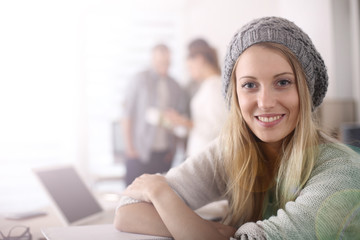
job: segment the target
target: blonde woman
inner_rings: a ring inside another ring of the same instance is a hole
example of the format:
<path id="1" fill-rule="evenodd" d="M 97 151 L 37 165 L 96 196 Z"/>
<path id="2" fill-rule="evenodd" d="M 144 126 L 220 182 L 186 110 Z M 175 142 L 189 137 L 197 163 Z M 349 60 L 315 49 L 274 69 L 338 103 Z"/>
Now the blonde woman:
<path id="1" fill-rule="evenodd" d="M 357 239 L 360 235 L 360 173 L 359 156 L 347 147 L 328 137 L 318 129 L 313 118 L 313 112 L 321 103 L 327 90 L 328 78 L 324 62 L 307 35 L 293 23 L 283 18 L 267 17 L 254 20 L 243 27 L 234 36 L 228 48 L 223 76 L 223 88 L 230 111 L 228 120 L 220 138 L 216 140 L 202 153 L 191 157 L 180 166 L 169 171 L 165 176 L 157 175 L 144 175 L 135 180 L 126 190 L 116 214 L 115 225 L 118 230 L 165 236 L 170 236 L 177 239 Z M 227 199 L 230 204 L 227 218 L 221 223 L 216 223 L 202 219 L 193 210 L 211 202 L 223 198 Z"/>

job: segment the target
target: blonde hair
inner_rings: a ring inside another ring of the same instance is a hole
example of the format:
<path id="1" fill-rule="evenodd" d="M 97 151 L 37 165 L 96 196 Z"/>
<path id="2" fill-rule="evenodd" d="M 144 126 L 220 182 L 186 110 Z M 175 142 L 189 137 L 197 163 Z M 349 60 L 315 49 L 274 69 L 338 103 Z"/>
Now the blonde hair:
<path id="1" fill-rule="evenodd" d="M 227 192 L 230 208 L 229 214 L 227 220 L 232 226 L 238 226 L 242 223 L 261 219 L 263 212 L 266 208 L 264 204 L 264 199 L 268 190 L 275 187 L 276 191 L 276 201 L 279 207 L 283 208 L 286 202 L 294 200 L 297 195 L 308 179 L 313 168 L 317 154 L 317 149 L 319 142 L 319 134 L 318 129 L 312 115 L 312 104 L 311 97 L 306 82 L 306 78 L 302 68 L 295 55 L 286 47 L 280 44 L 272 43 L 259 43 L 258 45 L 278 51 L 287 59 L 295 75 L 299 100 L 299 114 L 297 124 L 293 132 L 286 137 L 283 141 L 282 150 L 275 162 L 270 162 L 265 159 L 256 137 L 247 126 L 242 116 L 239 105 L 236 90 L 236 80 L 235 71 L 237 64 L 234 66 L 228 93 L 230 98 L 231 103 L 229 117 L 221 134 L 221 146 L 224 162 L 223 162 L 227 178 Z"/>

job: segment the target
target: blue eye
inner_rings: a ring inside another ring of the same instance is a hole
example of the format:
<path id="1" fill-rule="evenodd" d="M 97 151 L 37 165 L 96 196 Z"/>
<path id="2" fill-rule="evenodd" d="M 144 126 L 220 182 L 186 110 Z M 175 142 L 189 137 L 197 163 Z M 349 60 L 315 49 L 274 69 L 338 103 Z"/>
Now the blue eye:
<path id="1" fill-rule="evenodd" d="M 248 83 L 244 83 L 242 86 L 242 88 L 244 88 L 251 89 L 256 87 L 256 84 L 252 82 L 246 82 Z"/>
<path id="2" fill-rule="evenodd" d="M 281 80 L 277 82 L 277 85 L 282 87 L 285 86 L 290 85 L 292 82 L 289 80 L 284 80 L 286 79 L 282 80 Z"/>

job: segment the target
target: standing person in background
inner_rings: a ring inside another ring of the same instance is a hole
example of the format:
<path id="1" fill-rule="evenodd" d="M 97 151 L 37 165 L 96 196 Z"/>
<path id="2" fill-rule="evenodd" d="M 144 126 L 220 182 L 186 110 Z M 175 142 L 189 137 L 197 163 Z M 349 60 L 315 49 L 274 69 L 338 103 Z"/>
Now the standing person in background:
<path id="1" fill-rule="evenodd" d="M 116 213 L 115 226 L 119 230 L 156 235 L 171 236 L 177 240 L 200 239 L 213 240 L 230 239 L 249 240 L 274 239 L 360 239 L 360 156 L 348 147 L 327 135 L 318 128 L 313 112 L 322 102 L 327 90 L 328 78 L 326 67 L 322 58 L 306 33 L 291 21 L 277 17 L 264 17 L 250 22 L 241 28 L 233 37 L 229 45 L 226 56 L 223 77 L 223 91 L 230 110 L 228 120 L 221 135 L 201 153 L 188 159 L 181 165 L 170 170 L 165 176 L 157 175 L 144 175 L 135 180 L 126 190 Z M 222 223 L 208 221 L 198 216 L 193 209 L 220 198 L 227 198 L 230 204 L 227 219 Z"/>
<path id="2" fill-rule="evenodd" d="M 187 62 L 189 74 L 192 80 L 199 83 L 199 88 L 191 99 L 190 104 L 190 111 L 191 119 L 174 110 L 166 112 L 166 115 L 170 122 L 174 125 L 186 127 L 189 133 L 186 151 L 187 155 L 190 156 L 200 152 L 204 147 L 218 136 L 227 116 L 227 109 L 220 90 L 221 88 L 221 73 L 216 50 L 212 47 L 203 39 L 195 39 L 190 43 L 188 48 L 189 52 Z"/>
<path id="3" fill-rule="evenodd" d="M 185 90 L 188 96 L 189 102 L 191 101 L 191 100 L 194 96 L 199 88 L 202 82 L 193 78 L 192 74 L 189 74 L 190 81 L 185 85 Z M 190 53 L 194 52 L 198 49 L 201 48 L 205 48 L 209 46 L 208 42 L 205 40 L 201 38 L 197 38 L 199 39 L 195 39 L 188 44 L 188 58 L 190 57 Z M 215 67 L 218 68 L 218 66 Z"/>
<path id="4" fill-rule="evenodd" d="M 152 64 L 151 69 L 146 70 L 137 74 L 133 80 L 131 89 L 128 93 L 128 97 L 126 101 L 124 118 L 122 122 L 125 143 L 126 165 L 126 184 L 128 185 L 137 177 L 144 173 L 158 173 L 166 172 L 171 166 L 176 146 L 177 139 L 173 133 L 170 125 L 166 121 L 163 116 L 164 111 L 168 109 L 174 109 L 186 115 L 186 104 L 184 92 L 177 82 L 168 74 L 170 63 L 170 52 L 167 46 L 163 44 L 158 44 L 152 50 Z"/>

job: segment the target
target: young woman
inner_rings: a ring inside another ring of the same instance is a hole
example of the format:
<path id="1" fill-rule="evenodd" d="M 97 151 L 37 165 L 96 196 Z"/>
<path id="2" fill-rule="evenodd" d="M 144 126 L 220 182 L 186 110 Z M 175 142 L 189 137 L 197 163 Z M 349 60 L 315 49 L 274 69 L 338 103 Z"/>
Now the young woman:
<path id="1" fill-rule="evenodd" d="M 171 170 L 164 176 L 158 175 L 144 175 L 135 180 L 126 190 L 116 214 L 115 223 L 116 228 L 123 231 L 168 236 L 178 239 L 337 239 L 357 239 L 360 235 L 360 173 L 359 156 L 348 148 L 328 137 L 317 128 L 312 113 L 321 103 L 325 95 L 328 83 L 326 68 L 322 59 L 307 35 L 293 23 L 285 19 L 274 17 L 267 17 L 252 21 L 235 34 L 229 46 L 225 61 L 223 80 L 224 91 L 230 111 L 228 120 L 220 137 L 216 140 L 202 153 L 191 157 L 178 167 Z M 229 201 L 229 213 L 222 223 L 216 223 L 202 219 L 192 210 L 223 197 Z"/>
<path id="2" fill-rule="evenodd" d="M 188 69 L 191 79 L 199 84 L 199 88 L 191 99 L 190 104 L 190 109 L 191 119 L 173 110 L 168 111 L 165 116 L 174 126 L 182 126 L 186 128 L 188 133 L 188 140 L 186 146 L 186 155 L 191 156 L 196 154 L 203 150 L 206 145 L 207 145 L 218 136 L 226 119 L 227 111 L 225 103 L 220 90 L 221 88 L 221 73 L 216 50 L 212 47 L 203 39 L 196 39 L 189 43 L 189 52 L 187 62 Z"/>

